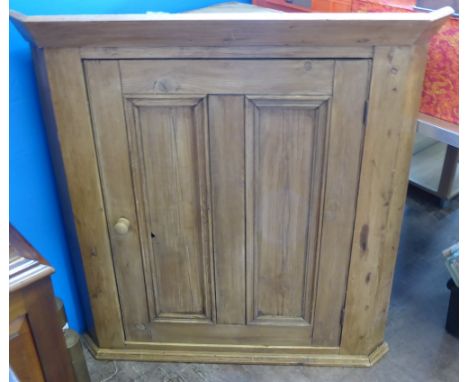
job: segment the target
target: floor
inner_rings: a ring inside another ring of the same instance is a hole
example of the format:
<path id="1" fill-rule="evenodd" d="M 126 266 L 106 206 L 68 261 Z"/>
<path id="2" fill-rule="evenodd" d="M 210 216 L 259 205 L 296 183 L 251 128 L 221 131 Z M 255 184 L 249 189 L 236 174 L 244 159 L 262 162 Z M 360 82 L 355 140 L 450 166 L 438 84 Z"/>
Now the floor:
<path id="1" fill-rule="evenodd" d="M 406 206 L 386 336 L 391 351 L 373 368 L 365 369 L 283 366 L 259 366 L 159 363 L 111 361 L 95 361 L 89 353 L 85 353 L 92 382 L 127 381 L 197 382 L 290 381 L 298 382 L 307 381 L 344 381 L 348 382 L 359 381 L 407 382 L 412 381 L 440 381 L 447 382 L 458 381 L 458 340 L 446 333 L 444 328 L 449 296 L 446 284 L 449 277 L 441 256 L 441 251 L 458 241 L 458 200 L 454 200 L 448 209 L 440 210 L 433 199 L 416 189 L 410 188 Z"/>

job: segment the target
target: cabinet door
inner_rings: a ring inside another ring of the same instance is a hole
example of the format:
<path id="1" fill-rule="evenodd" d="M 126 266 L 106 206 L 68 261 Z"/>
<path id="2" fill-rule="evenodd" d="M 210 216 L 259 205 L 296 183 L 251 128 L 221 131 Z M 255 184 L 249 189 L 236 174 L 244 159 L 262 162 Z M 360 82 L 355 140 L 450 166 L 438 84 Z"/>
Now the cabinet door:
<path id="1" fill-rule="evenodd" d="M 126 340 L 161 342 L 339 346 L 341 332 L 341 318 L 346 289 L 363 134 L 363 117 L 370 61 L 364 60 L 298 60 L 88 60 L 85 66 L 97 152 Z M 128 232 L 116 230 L 114 226 L 121 217 L 129 221 Z"/>

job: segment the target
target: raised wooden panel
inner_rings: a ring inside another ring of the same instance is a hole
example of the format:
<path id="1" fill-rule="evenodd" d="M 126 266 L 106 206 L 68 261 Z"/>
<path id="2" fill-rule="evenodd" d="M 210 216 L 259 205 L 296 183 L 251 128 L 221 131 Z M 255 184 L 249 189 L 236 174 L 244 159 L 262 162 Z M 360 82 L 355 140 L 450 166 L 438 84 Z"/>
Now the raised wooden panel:
<path id="1" fill-rule="evenodd" d="M 124 93 L 181 94 L 307 94 L 331 94 L 332 90 L 334 61 L 330 60 L 304 60 L 299 60 L 135 60 L 124 60 L 120 61 L 122 76 L 122 85 Z"/>
<path id="2" fill-rule="evenodd" d="M 316 258 L 316 241 L 319 221 L 322 181 L 322 169 L 328 118 L 328 98 L 295 97 L 248 97 L 246 103 L 247 239 L 248 323 L 298 325 L 310 325 L 312 317 L 313 282 Z"/>
<path id="3" fill-rule="evenodd" d="M 194 97 L 176 98 L 143 97 L 139 98 L 126 98 L 127 119 L 133 165 L 133 171 L 138 173 L 137 180 L 142 182 L 141 194 L 137 196 L 137 211 L 146 221 L 149 236 L 142 240 L 150 240 L 152 272 L 154 285 L 155 311 L 152 318 L 158 321 L 186 320 L 190 321 L 211 320 L 211 273 L 210 256 L 211 252 L 208 209 L 209 196 L 208 187 L 206 136 L 206 98 Z"/>

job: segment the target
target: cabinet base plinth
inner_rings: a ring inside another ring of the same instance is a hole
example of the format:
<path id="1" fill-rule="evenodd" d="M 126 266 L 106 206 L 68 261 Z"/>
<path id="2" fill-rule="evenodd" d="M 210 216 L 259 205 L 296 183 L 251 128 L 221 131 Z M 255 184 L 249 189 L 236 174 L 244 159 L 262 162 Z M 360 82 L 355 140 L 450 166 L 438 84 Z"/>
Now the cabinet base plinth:
<path id="1" fill-rule="evenodd" d="M 329 349 L 322 352 L 320 348 L 310 347 L 311 355 L 303 352 L 294 352 L 291 348 L 279 354 L 276 348 L 274 352 L 269 352 L 267 348 L 248 351 L 232 350 L 232 347 L 226 346 L 226 351 L 218 351 L 222 346 L 217 346 L 217 350 L 210 350 L 210 346 L 199 345 L 197 350 L 186 350 L 186 344 L 180 346 L 184 350 L 179 350 L 175 344 L 173 349 L 143 348 L 127 348 L 115 349 L 99 348 L 92 339 L 86 333 L 83 337 L 86 346 L 94 357 L 99 360 L 117 360 L 171 362 L 219 363 L 232 364 L 257 364 L 290 365 L 327 366 L 360 367 L 370 367 L 379 361 L 389 350 L 387 342 L 380 344 L 370 355 L 348 355 L 336 353 L 330 353 Z"/>

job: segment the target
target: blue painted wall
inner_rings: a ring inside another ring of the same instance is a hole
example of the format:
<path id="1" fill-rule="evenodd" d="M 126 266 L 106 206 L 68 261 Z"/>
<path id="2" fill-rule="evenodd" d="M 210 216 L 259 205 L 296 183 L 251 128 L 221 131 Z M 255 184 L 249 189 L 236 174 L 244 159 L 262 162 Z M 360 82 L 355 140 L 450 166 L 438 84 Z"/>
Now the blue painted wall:
<path id="1" fill-rule="evenodd" d="M 85 322 L 76 282 L 84 279 L 79 270 L 75 271 L 69 255 L 68 246 L 62 221 L 61 212 L 38 99 L 38 93 L 34 75 L 29 46 L 10 22 L 10 49 L 9 53 L 10 65 L 10 131 L 9 135 L 10 155 L 10 221 L 25 237 L 51 264 L 57 271 L 52 277 L 55 292 L 64 302 L 70 326 L 81 333 L 85 328 Z M 57 14 L 142 13 L 148 11 L 178 12 L 206 6 L 221 2 L 216 0 L 163 1 L 153 0 L 33 0 L 10 0 L 10 8 L 28 15 Z M 237 0 L 249 4 L 249 0 Z"/>

